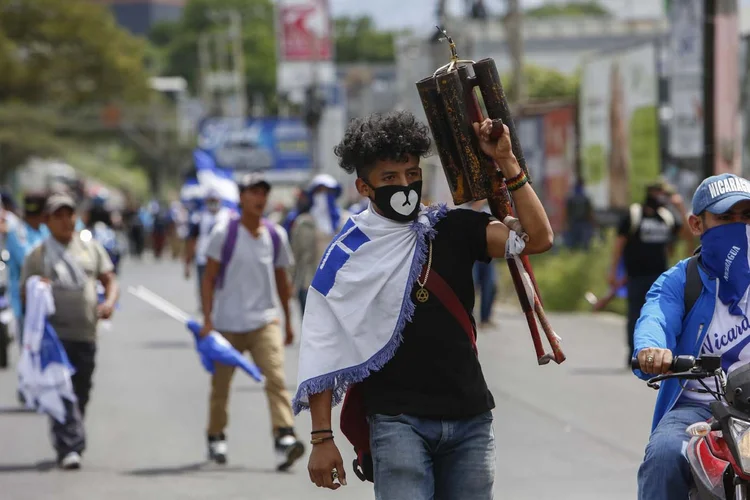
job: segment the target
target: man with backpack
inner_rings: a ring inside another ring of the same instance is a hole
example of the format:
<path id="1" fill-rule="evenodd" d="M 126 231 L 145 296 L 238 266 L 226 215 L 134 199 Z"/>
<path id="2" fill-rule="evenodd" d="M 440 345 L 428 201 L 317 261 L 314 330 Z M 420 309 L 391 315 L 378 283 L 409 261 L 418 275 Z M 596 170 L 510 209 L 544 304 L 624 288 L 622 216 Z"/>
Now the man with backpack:
<path id="1" fill-rule="evenodd" d="M 723 371 L 729 372 L 750 362 L 748 326 L 748 288 L 750 284 L 750 181 L 731 174 L 722 174 L 705 179 L 695 192 L 688 222 L 692 233 L 701 239 L 700 251 L 690 258 L 680 262 L 659 277 L 651 288 L 635 329 L 635 348 L 633 354 L 639 360 L 640 370 L 635 370 L 636 375 L 642 378 L 669 372 L 674 355 L 721 355 Z M 683 388 L 677 379 L 662 381 L 656 403 L 652 431 L 643 462 L 638 472 L 639 500 L 683 500 L 688 498 L 692 477 L 684 454 L 690 436 L 686 432 L 687 426 L 710 418 L 709 402 L 714 399 L 709 395 L 695 390 L 702 388 L 697 381 L 688 381 Z"/>
<path id="2" fill-rule="evenodd" d="M 662 184 L 653 184 L 647 187 L 645 203 L 631 204 L 627 213 L 621 218 L 618 228 L 617 238 L 615 242 L 609 279 L 610 286 L 615 287 L 620 281 L 617 271 L 620 260 L 624 260 L 627 285 L 627 302 L 628 306 L 627 321 L 628 352 L 627 365 L 630 366 L 630 355 L 634 349 L 633 336 L 636 322 L 646 299 L 646 294 L 658 277 L 668 269 L 668 254 L 675 239 L 679 234 L 683 223 L 667 207 L 668 197 Z"/>
<path id="3" fill-rule="evenodd" d="M 202 302 L 205 320 L 202 336 L 214 330 L 220 332 L 234 348 L 241 352 L 248 351 L 266 378 L 266 392 L 269 404 L 279 470 L 286 470 L 304 454 L 304 446 L 295 436 L 290 396 L 286 389 L 284 367 L 284 344 L 290 345 L 294 339 L 289 310 L 290 284 L 286 270 L 294 264 L 286 233 L 281 227 L 262 218 L 271 186 L 260 174 L 247 174 L 239 183 L 240 197 L 240 214 L 217 226 L 211 233 L 206 251 L 207 261 L 203 277 Z M 227 449 L 226 428 L 229 391 L 234 368 L 217 364 L 212 379 L 209 419 L 207 433 L 209 458 L 221 464 L 226 462 Z M 277 296 L 283 310 L 286 330 L 283 342 L 280 326 L 280 319 Z"/>

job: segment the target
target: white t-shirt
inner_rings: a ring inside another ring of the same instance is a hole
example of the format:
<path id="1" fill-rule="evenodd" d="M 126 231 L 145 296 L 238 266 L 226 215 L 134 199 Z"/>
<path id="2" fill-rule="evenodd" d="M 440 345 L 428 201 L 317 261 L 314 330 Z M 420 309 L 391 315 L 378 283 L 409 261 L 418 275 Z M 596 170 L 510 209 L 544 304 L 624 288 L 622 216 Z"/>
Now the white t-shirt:
<path id="1" fill-rule="evenodd" d="M 195 260 L 197 265 L 205 265 L 207 261 L 206 252 L 209 245 L 210 236 L 213 229 L 218 225 L 227 223 L 230 218 L 231 212 L 228 208 L 224 207 L 214 214 L 207 210 L 203 210 L 195 215 L 194 224 L 198 224 L 198 236 L 196 246 Z"/>
<path id="2" fill-rule="evenodd" d="M 274 252 L 272 239 L 265 226 L 261 226 L 261 234 L 256 238 L 240 223 L 234 251 L 225 271 L 223 288 L 216 288 L 214 295 L 213 324 L 217 331 L 235 333 L 247 332 L 258 329 L 280 318 L 278 299 L 274 268 L 290 268 L 293 264 L 293 258 L 286 232 L 282 227 L 275 225 L 280 241 L 277 260 L 274 267 Z M 220 262 L 222 257 L 222 251 L 227 235 L 228 223 L 224 222 L 214 228 L 210 236 L 206 254 L 210 258 Z"/>
<path id="3" fill-rule="evenodd" d="M 750 287 L 745 293 L 738 305 L 743 312 L 743 316 L 729 314 L 728 306 L 719 301 L 717 288 L 716 304 L 713 317 L 705 336 L 700 353 L 702 355 L 722 355 L 722 368 L 728 374 L 750 361 L 750 322 L 747 318 Z M 694 392 L 686 389 L 705 389 L 698 381 L 688 381 L 682 383 L 686 388 L 680 397 L 680 401 L 687 402 L 710 402 L 716 400 L 710 394 Z M 715 390 L 715 383 L 713 379 L 704 379 L 703 381 L 710 389 Z"/>

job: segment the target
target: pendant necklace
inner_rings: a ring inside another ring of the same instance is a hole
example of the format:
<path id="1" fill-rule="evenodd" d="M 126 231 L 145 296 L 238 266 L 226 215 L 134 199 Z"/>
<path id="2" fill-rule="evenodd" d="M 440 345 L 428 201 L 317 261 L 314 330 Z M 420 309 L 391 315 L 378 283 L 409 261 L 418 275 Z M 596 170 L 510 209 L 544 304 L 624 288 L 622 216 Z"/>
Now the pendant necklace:
<path id="1" fill-rule="evenodd" d="M 432 240 L 429 241 L 428 262 L 424 279 L 421 283 L 418 276 L 416 282 L 420 288 L 416 292 L 415 296 L 418 302 L 423 303 L 427 302 L 429 298 L 429 292 L 424 288 L 428 280 L 432 262 Z"/>

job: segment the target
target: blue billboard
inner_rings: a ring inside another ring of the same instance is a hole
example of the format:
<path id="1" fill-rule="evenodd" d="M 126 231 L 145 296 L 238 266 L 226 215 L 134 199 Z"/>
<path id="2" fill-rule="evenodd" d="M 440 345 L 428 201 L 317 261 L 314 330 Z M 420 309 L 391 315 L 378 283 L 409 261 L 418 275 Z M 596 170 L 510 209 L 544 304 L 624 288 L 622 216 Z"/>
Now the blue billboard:
<path id="1" fill-rule="evenodd" d="M 208 118 L 200 124 L 198 138 L 198 147 L 212 156 L 218 167 L 232 169 L 238 171 L 266 170 L 279 171 L 308 171 L 312 168 L 311 153 L 311 140 L 309 131 L 300 118 L 259 118 L 243 120 L 228 118 Z"/>

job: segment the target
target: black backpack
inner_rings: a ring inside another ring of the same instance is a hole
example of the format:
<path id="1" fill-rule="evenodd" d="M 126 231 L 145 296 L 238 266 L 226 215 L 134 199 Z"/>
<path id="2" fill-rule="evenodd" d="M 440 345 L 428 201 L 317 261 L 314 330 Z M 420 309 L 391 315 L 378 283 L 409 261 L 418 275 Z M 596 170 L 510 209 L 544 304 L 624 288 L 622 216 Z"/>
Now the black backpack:
<path id="1" fill-rule="evenodd" d="M 683 320 L 693 308 L 703 290 L 703 283 L 701 279 L 699 270 L 700 260 L 700 248 L 698 248 L 688 262 L 686 270 L 686 279 L 684 287 L 684 313 Z"/>

